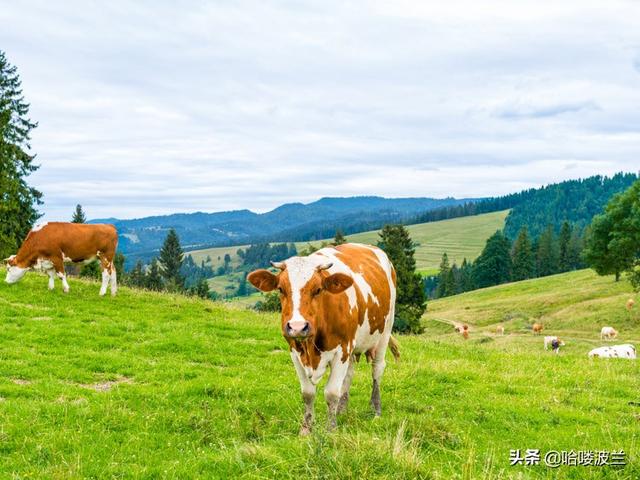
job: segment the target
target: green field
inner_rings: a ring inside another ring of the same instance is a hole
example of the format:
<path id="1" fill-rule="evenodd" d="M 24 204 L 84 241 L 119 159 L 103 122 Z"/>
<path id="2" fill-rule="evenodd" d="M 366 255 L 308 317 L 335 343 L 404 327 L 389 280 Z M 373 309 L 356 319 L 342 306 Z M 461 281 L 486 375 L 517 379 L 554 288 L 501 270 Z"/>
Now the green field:
<path id="1" fill-rule="evenodd" d="M 456 262 L 460 264 L 464 258 L 472 261 L 481 253 L 487 238 L 497 230 L 503 228 L 508 209 L 504 211 L 408 226 L 411 237 L 417 246 L 415 255 L 417 268 L 425 275 L 437 273 L 443 252 L 447 252 L 451 263 Z M 247 247 L 245 246 L 219 247 L 188 252 L 198 264 L 209 256 L 214 269 L 223 264 L 224 254 L 230 254 L 234 268 L 239 265 L 240 260 L 236 253 L 238 249 Z M 221 294 L 225 293 L 231 285 L 237 287 L 237 279 L 226 276 L 220 276 L 214 281 L 210 281 L 210 288 Z M 375 245 L 379 238 L 379 231 L 370 231 L 347 236 L 348 241 Z M 305 248 L 308 242 L 295 242 L 298 250 Z M 322 241 L 309 243 L 316 246 L 321 245 Z"/>
<path id="2" fill-rule="evenodd" d="M 389 478 L 479 479 L 500 478 L 640 478 L 640 408 L 627 403 L 640 400 L 640 371 L 636 361 L 587 359 L 586 353 L 597 341 L 598 327 L 604 323 L 619 327 L 623 342 L 640 338 L 640 318 L 628 316 L 623 302 L 630 294 L 629 286 L 584 271 L 470 293 L 430 303 L 425 322 L 428 331 L 422 336 L 399 336 L 403 358 L 397 364 L 390 360 L 382 384 L 383 417 L 375 420 L 369 410 L 370 373 L 364 360 L 357 366 L 349 412 L 339 417 L 339 429 L 331 434 L 324 429 L 325 409 L 321 392 L 316 402 L 317 424 L 310 438 L 297 436 L 302 409 L 299 387 L 276 316 L 259 314 L 192 298 L 122 289 L 116 298 L 98 298 L 98 284 L 71 279 L 71 294 L 46 291 L 46 277 L 31 273 L 18 285 L 0 284 L 0 412 L 1 478 Z M 551 450 L 626 450 L 627 467 L 509 467 L 510 448 Z M 567 347 L 558 355 L 543 351 L 541 338 L 528 333 L 527 324 L 541 318 L 550 331 L 567 337 Z M 468 342 L 453 333 L 449 321 L 467 321 L 473 329 Z M 498 338 L 488 333 L 495 322 L 505 322 L 508 335 Z"/>

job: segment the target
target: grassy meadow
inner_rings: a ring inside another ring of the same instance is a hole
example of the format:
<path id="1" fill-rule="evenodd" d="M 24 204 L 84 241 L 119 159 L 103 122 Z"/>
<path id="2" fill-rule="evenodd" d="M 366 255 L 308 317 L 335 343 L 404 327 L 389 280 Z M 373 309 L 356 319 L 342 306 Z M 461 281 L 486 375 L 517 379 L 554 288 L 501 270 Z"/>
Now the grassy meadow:
<path id="1" fill-rule="evenodd" d="M 629 286 L 584 271 L 478 291 L 430 303 L 425 319 L 426 334 L 400 337 L 402 360 L 396 364 L 390 358 L 382 384 L 383 417 L 374 419 L 369 408 L 370 370 L 363 360 L 356 369 L 349 412 L 339 417 L 338 431 L 327 433 L 321 385 L 316 402 L 316 427 L 311 437 L 299 438 L 298 428 L 303 409 L 297 380 L 275 315 L 260 314 L 207 301 L 122 288 L 117 297 L 98 298 L 98 284 L 71 279 L 71 293 L 46 290 L 46 277 L 31 272 L 19 285 L 0 284 L 0 449 L 0 478 L 178 478 L 337 478 L 438 479 L 589 478 L 635 479 L 640 477 L 640 407 L 627 403 L 640 400 L 640 373 L 637 361 L 591 360 L 586 356 L 603 322 L 619 327 L 622 341 L 640 339 L 639 317 L 629 318 L 622 301 L 630 295 Z M 626 450 L 627 467 L 577 467 L 509 466 L 509 449 L 570 450 Z M 526 328 L 533 319 L 542 319 L 550 332 L 567 336 L 567 345 L 558 356 L 542 349 L 542 338 L 532 336 Z M 469 322 L 473 333 L 467 342 L 453 332 L 450 322 Z M 492 336 L 491 329 L 498 321 L 508 328 L 505 337 Z"/>
<path id="2" fill-rule="evenodd" d="M 456 262 L 460 264 L 464 259 L 473 260 L 480 254 L 488 237 L 503 227 L 509 210 L 491 213 L 407 226 L 411 237 L 416 244 L 416 251 L 415 255 L 417 268 L 424 275 L 437 273 L 443 252 L 447 252 L 451 263 Z M 197 264 L 210 257 L 214 269 L 222 265 L 225 254 L 229 254 L 232 260 L 231 264 L 234 268 L 240 264 L 240 260 L 236 253 L 239 248 L 246 248 L 246 244 L 242 246 L 220 247 L 188 252 Z M 210 288 L 222 295 L 228 293 L 230 289 L 237 288 L 238 278 L 232 274 L 214 278 L 209 281 Z M 347 237 L 350 242 L 376 245 L 379 239 L 379 230 L 349 235 Z M 315 242 L 295 242 L 298 250 L 304 249 L 309 243 L 319 247 L 323 241 Z"/>

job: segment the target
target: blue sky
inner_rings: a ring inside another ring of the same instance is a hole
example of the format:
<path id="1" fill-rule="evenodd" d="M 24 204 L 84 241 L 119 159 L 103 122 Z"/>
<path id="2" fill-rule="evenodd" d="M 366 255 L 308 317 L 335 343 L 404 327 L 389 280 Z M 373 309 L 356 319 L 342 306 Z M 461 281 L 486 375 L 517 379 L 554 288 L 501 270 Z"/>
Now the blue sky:
<path id="1" fill-rule="evenodd" d="M 640 1 L 503 2 L 396 2 L 286 1 L 191 2 L 6 2 L 0 9 L 0 47 L 19 70 L 33 119 L 39 122 L 31 143 L 42 167 L 30 180 L 44 192 L 46 220 L 67 219 L 76 203 L 83 203 L 89 217 L 135 217 L 176 212 L 213 211 L 246 208 L 262 212 L 287 201 L 312 201 L 320 197 L 357 195 L 461 197 L 497 195 L 568 178 L 640 170 Z"/>

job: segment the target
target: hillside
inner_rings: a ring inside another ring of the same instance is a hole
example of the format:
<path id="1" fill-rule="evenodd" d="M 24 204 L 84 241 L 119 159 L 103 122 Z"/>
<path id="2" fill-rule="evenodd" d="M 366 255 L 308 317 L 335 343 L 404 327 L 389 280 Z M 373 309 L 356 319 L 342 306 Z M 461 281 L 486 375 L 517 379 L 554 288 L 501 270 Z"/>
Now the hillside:
<path id="1" fill-rule="evenodd" d="M 307 204 L 299 203 L 284 204 L 268 212 L 259 214 L 248 210 L 209 213 L 199 212 L 187 214 L 183 213 L 126 220 L 112 218 L 92 220 L 92 223 L 106 222 L 115 224 L 120 234 L 119 249 L 128 256 L 129 263 L 136 258 L 148 259 L 160 248 L 169 229 L 174 228 L 179 235 L 183 246 L 192 249 L 204 246 L 238 244 L 269 240 L 273 241 L 318 239 L 333 233 L 338 226 L 347 232 L 362 231 L 380 227 L 387 223 L 397 223 L 414 217 L 419 213 L 442 207 L 477 201 L 476 199 L 390 198 L 363 196 L 364 197 L 324 198 Z"/>
<path id="2" fill-rule="evenodd" d="M 443 252 L 447 252 L 452 261 L 462 262 L 463 258 L 474 259 L 480 254 L 487 238 L 497 230 L 502 228 L 508 211 L 504 211 L 408 226 L 412 238 L 417 244 L 415 257 L 418 269 L 425 273 L 432 273 L 436 271 L 439 265 Z M 214 269 L 221 265 L 225 254 L 229 254 L 232 259 L 232 266 L 238 266 L 240 260 L 236 253 L 238 249 L 247 245 L 238 246 L 213 248 L 188 252 L 198 264 L 210 257 Z M 348 241 L 370 244 L 376 244 L 379 237 L 379 230 L 348 235 Z M 224 287 L 230 283 L 221 276 L 211 282 L 211 287 L 220 293 L 224 293 Z M 307 246 L 307 242 L 295 242 L 299 251 Z M 322 242 L 318 241 L 310 243 L 319 246 Z"/>
<path id="3" fill-rule="evenodd" d="M 0 470 L 2 478 L 396 478 L 540 478 L 550 474 L 546 467 L 509 466 L 509 449 L 568 450 L 626 450 L 628 467 L 562 467 L 552 473 L 568 479 L 582 472 L 594 478 L 639 478 L 638 407 L 627 405 L 630 400 L 640 400 L 637 362 L 588 360 L 583 349 L 570 346 L 558 356 L 542 351 L 539 337 L 510 335 L 497 341 L 472 340 L 465 342 L 447 332 L 400 338 L 402 358 L 398 364 L 389 360 L 382 386 L 383 417 L 374 421 L 369 411 L 370 367 L 363 360 L 356 369 L 349 412 L 339 417 L 339 429 L 330 435 L 324 430 L 325 410 L 321 392 L 316 400 L 317 422 L 313 436 L 301 439 L 297 434 L 302 408 L 298 384 L 276 316 L 229 309 L 209 301 L 122 289 L 117 298 L 98 298 L 98 285 L 72 280 L 70 294 L 46 291 L 46 277 L 31 272 L 19 285 L 0 284 L 0 412 L 3 459 Z M 565 282 L 587 279 L 596 292 L 608 292 L 606 314 L 623 296 L 624 287 L 593 279 L 583 272 Z M 459 297 L 487 325 L 494 317 L 482 296 L 477 304 L 468 296 Z M 453 298 L 429 304 L 439 316 L 457 315 Z M 532 309 L 544 308 L 544 288 L 531 290 Z M 491 309 L 507 310 L 498 289 L 493 290 Z M 562 301 L 566 310 L 572 304 L 568 287 Z M 587 292 L 576 299 L 587 302 Z"/>
<path id="4" fill-rule="evenodd" d="M 451 331 L 448 324 L 466 323 L 476 332 L 484 334 L 493 332 L 497 324 L 503 324 L 507 333 L 529 335 L 531 323 L 540 322 L 544 324 L 546 333 L 555 334 L 559 332 L 586 343 L 599 344 L 599 329 L 605 325 L 615 327 L 620 333 L 620 342 L 640 343 L 640 313 L 638 307 L 631 316 L 625 308 L 626 300 L 636 297 L 627 281 L 614 282 L 612 277 L 599 277 L 591 269 L 572 272 L 482 289 L 429 302 L 428 310 L 424 317 L 428 329 L 434 332 Z"/>

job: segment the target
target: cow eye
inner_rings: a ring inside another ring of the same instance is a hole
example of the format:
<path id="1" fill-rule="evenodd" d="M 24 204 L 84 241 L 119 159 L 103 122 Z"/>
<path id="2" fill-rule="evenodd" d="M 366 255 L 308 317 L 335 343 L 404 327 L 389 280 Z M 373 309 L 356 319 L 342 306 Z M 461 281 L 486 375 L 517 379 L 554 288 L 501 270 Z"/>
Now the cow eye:
<path id="1" fill-rule="evenodd" d="M 280 294 L 284 294 L 284 291 L 282 287 L 278 287 L 278 289 L 276 290 L 278 290 Z"/>
<path id="2" fill-rule="evenodd" d="M 313 295 L 314 297 L 320 294 L 322 290 L 322 289 L 318 287 L 319 288 L 315 289 L 312 293 L 312 297 Z"/>

